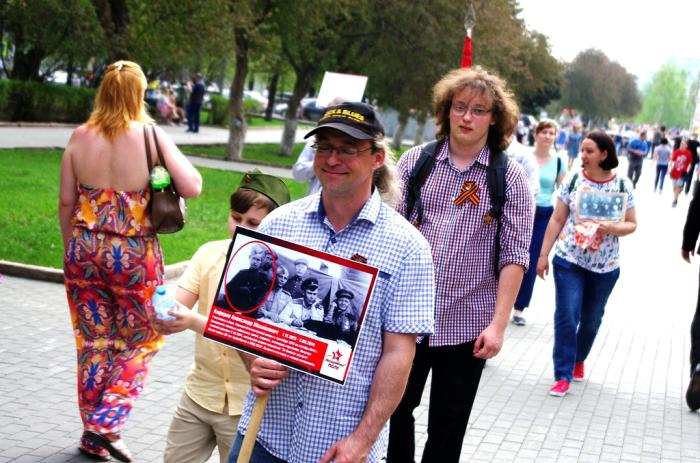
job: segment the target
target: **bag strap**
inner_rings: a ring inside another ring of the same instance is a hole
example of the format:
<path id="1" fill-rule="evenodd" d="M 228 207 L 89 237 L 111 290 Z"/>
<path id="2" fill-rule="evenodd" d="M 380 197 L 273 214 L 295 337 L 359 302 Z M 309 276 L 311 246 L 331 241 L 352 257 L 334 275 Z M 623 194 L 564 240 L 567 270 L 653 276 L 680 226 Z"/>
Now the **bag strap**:
<path id="1" fill-rule="evenodd" d="M 159 159 L 160 165 L 167 170 L 167 168 L 158 140 L 155 129 L 155 127 L 151 126 L 151 132 L 155 143 L 157 154 Z"/>
<path id="2" fill-rule="evenodd" d="M 406 209 L 405 218 L 409 221 L 415 207 L 417 210 L 417 218 L 414 224 L 417 228 L 422 223 L 423 217 L 423 206 L 421 198 L 421 189 L 427 178 L 431 173 L 435 163 L 435 154 L 439 152 L 446 140 L 439 141 L 433 140 L 422 147 L 420 155 L 410 174 L 406 187 Z"/>
<path id="3" fill-rule="evenodd" d="M 501 220 L 506 196 L 505 192 L 506 188 L 506 174 L 508 158 L 504 151 L 498 151 L 492 153 L 487 170 L 487 185 L 491 202 L 490 216 L 497 221 L 497 226 L 494 241 L 494 273 L 497 281 L 499 277 L 500 247 L 500 237 L 502 224 Z"/>
<path id="4" fill-rule="evenodd" d="M 150 144 L 148 138 L 148 132 L 146 124 L 145 126 L 144 124 L 143 128 L 145 147 L 146 157 L 148 169 L 149 176 L 153 168 L 152 160 L 151 155 Z"/>

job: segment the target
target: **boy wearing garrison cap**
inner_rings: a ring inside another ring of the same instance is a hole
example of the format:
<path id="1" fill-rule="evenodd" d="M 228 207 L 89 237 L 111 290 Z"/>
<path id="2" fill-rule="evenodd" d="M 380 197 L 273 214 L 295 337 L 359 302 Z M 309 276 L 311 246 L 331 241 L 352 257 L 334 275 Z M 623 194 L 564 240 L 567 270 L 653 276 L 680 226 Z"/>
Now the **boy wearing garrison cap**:
<path id="1" fill-rule="evenodd" d="M 239 355 L 236 351 L 207 339 L 202 335 L 226 261 L 227 252 L 231 239 L 206 243 L 197 250 L 180 280 L 175 295 L 181 310 L 171 313 L 177 319 L 173 321 L 156 320 L 156 328 L 162 334 L 170 334 L 189 329 L 197 332 L 195 343 L 195 360 L 186 381 L 185 389 L 170 426 L 164 457 L 164 463 L 176 462 L 181 463 L 207 461 L 217 445 L 221 462 L 226 462 L 242 410 L 243 400 L 249 387 L 249 376 Z M 282 180 L 256 170 L 245 174 L 238 188 L 230 197 L 230 212 L 227 225 L 231 236 L 238 225 L 256 230 L 260 222 L 267 214 L 290 199 L 288 189 Z M 197 311 L 189 310 L 198 301 Z"/>

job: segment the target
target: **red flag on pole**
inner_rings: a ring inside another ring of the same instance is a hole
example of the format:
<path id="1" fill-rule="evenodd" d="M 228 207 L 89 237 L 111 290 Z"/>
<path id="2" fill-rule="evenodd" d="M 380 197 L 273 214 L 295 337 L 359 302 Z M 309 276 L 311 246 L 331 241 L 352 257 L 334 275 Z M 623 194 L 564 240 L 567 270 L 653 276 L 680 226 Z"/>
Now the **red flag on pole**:
<path id="1" fill-rule="evenodd" d="M 472 66 L 472 40 L 469 35 L 465 37 L 465 40 L 462 54 L 461 67 L 466 67 L 468 68 Z"/>

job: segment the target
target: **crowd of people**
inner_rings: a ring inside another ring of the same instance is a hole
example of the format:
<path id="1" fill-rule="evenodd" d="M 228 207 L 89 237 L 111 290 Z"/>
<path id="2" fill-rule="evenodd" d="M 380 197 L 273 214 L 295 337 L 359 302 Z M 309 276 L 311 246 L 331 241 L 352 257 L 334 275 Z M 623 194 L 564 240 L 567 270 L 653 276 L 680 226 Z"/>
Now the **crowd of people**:
<path id="1" fill-rule="evenodd" d="M 555 288 L 552 396 L 565 397 L 574 381 L 585 381 L 585 365 L 619 274 L 619 239 L 636 231 L 635 181 L 615 173 L 619 154 L 614 138 L 602 131 L 583 132 L 575 122 L 563 142 L 568 159 L 580 159 L 581 171 L 569 172 L 555 151 L 562 130 L 555 121 L 543 120 L 534 127 L 534 150 L 526 155 L 508 155 L 520 119 L 514 97 L 503 79 L 479 67 L 457 69 L 443 76 L 433 88 L 437 143 L 432 151 L 418 145 L 405 152 L 396 166 L 377 109 L 363 102 L 342 102 L 327 108 L 313 131 L 311 168 L 320 188 L 293 203 L 283 181 L 256 171 L 248 172 L 230 196 L 228 239 L 203 244 L 192 258 L 174 293 L 180 310 L 170 311 L 175 320 L 156 320 L 150 296 L 163 279 L 162 254 L 150 218 L 146 148 L 143 133 L 152 122 L 144 107 L 145 78 L 138 64 L 121 60 L 108 67 L 89 120 L 75 130 L 62 159 L 59 214 L 65 249 L 65 283 L 78 350 L 78 402 L 84 429 L 78 449 L 92 459 L 133 461 L 121 433 L 164 337 L 189 329 L 196 332 L 194 362 L 168 432 L 165 462 L 203 462 L 218 448 L 221 461 L 236 462 L 258 398 L 267 397 L 267 407 L 252 449 L 251 462 L 413 461 L 416 453 L 414 412 L 431 375 L 427 436 L 421 461 L 457 462 L 486 361 L 500 353 L 508 324 L 523 325 L 537 274 L 544 279 L 552 266 Z M 236 351 L 202 337 L 212 305 L 225 306 L 290 327 L 317 330 L 322 326 L 336 326 L 333 336 L 356 343 L 352 365 L 342 386 L 289 368 L 273 360 Z M 312 269 L 307 259 L 286 259 L 263 246 L 250 246 L 245 268 L 237 268 L 223 291 L 218 291 L 231 239 L 238 225 L 345 258 L 359 260 L 380 269 L 358 338 L 358 309 L 353 291 L 340 287 L 320 298 L 320 269 Z M 155 127 L 172 180 L 183 198 L 198 196 L 202 189 L 202 178 L 163 131 Z M 700 409 L 700 341 L 697 314 L 692 328 L 691 381 L 686 397 L 690 408 Z M 694 200 L 684 235 L 682 258 L 690 259 L 700 227 Z M 651 149 L 642 135 L 627 146 L 627 154 L 643 159 Z M 668 154 L 662 137 L 653 151 L 676 166 L 680 155 Z M 613 204 L 620 209 L 600 220 L 586 212 Z M 678 149 L 690 160 L 689 142 L 680 142 Z M 418 180 L 417 197 L 403 191 Z"/>

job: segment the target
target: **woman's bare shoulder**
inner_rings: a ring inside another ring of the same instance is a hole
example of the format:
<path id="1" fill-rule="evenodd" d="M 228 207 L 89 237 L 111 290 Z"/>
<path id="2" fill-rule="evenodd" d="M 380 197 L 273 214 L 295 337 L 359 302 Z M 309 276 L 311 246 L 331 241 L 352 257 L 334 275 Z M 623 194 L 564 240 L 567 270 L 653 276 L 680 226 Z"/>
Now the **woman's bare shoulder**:
<path id="1" fill-rule="evenodd" d="M 93 126 L 89 126 L 86 124 L 82 124 L 75 129 L 72 133 L 71 137 L 69 141 L 69 145 L 74 144 L 78 144 L 86 142 L 92 141 L 99 136 L 97 128 Z"/>

